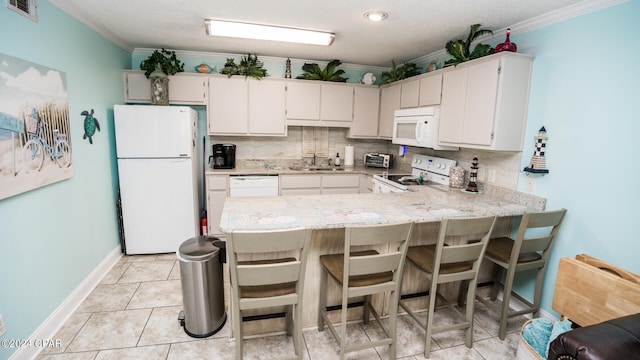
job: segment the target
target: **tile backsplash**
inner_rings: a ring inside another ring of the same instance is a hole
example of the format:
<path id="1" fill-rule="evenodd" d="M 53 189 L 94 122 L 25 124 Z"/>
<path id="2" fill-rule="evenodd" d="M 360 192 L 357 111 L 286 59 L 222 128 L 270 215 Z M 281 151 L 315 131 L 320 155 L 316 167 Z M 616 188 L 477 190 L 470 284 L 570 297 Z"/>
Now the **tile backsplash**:
<path id="1" fill-rule="evenodd" d="M 425 148 L 408 147 L 408 153 L 402 157 L 398 155 L 399 145 L 393 144 L 388 140 L 351 139 L 346 137 L 349 129 L 339 128 L 328 128 L 329 146 L 328 153 L 331 159 L 338 153 L 343 157 L 347 145 L 353 145 L 355 150 L 354 160 L 355 166 L 363 166 L 363 160 L 364 154 L 369 152 L 380 153 L 390 153 L 394 155 L 394 168 L 404 172 L 411 172 L 411 159 L 414 154 L 422 154 L 453 159 L 457 161 L 465 170 L 467 178 L 473 157 L 478 157 L 479 161 L 478 182 L 491 184 L 509 189 L 516 190 L 519 176 L 522 152 L 500 152 L 461 148 L 460 151 L 437 151 Z M 289 126 L 288 137 L 215 136 L 210 139 L 212 143 L 232 143 L 237 145 L 236 156 L 238 161 L 247 160 L 255 160 L 259 162 L 298 160 L 302 158 L 302 127 L 296 126 Z M 317 161 L 327 161 L 321 158 Z"/>

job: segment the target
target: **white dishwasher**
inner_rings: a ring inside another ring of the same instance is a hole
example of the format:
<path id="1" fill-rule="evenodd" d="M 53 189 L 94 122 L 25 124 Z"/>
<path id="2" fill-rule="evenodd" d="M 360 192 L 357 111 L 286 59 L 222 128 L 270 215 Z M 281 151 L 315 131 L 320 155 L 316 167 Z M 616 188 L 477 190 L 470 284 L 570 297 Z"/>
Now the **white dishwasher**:
<path id="1" fill-rule="evenodd" d="M 245 197 L 268 196 L 278 196 L 279 188 L 278 175 L 271 176 L 269 175 L 249 175 L 247 176 L 230 176 L 229 181 L 229 185 L 230 197 Z"/>

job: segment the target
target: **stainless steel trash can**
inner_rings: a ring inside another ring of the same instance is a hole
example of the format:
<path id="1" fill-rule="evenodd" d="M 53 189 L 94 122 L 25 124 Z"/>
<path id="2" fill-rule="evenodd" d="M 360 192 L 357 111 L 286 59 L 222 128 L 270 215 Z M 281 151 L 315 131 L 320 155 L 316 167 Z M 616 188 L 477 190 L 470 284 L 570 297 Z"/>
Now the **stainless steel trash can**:
<path id="1" fill-rule="evenodd" d="M 227 317 L 224 306 L 223 271 L 222 265 L 225 249 L 215 246 L 213 242 L 225 244 L 217 238 L 213 237 L 200 236 L 186 240 L 180 246 L 177 255 L 180 265 L 180 269 L 183 303 L 183 310 L 179 316 L 179 320 L 185 331 L 189 336 L 200 338 L 208 337 L 216 333 L 224 326 Z"/>

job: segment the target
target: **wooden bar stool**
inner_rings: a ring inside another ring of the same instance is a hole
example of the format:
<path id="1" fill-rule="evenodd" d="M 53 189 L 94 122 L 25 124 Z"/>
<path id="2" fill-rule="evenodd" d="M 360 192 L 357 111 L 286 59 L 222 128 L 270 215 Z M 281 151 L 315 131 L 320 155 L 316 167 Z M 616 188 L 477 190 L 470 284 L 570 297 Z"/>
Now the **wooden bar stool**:
<path id="1" fill-rule="evenodd" d="M 293 229 L 289 230 L 259 231 L 238 231 L 227 234 L 227 253 L 231 283 L 231 289 L 233 313 L 233 330 L 235 339 L 236 359 L 241 360 L 243 355 L 242 344 L 243 339 L 242 330 L 242 317 L 244 311 L 254 309 L 286 306 L 287 334 L 293 337 L 294 348 L 296 356 L 287 359 L 296 359 L 301 360 L 303 356 L 302 345 L 302 298 L 304 283 L 306 263 L 311 231 L 307 229 Z M 252 256 L 265 254 L 274 255 L 266 259 L 251 260 Z M 249 260 L 243 260 L 248 256 Z"/>
<path id="2" fill-rule="evenodd" d="M 472 348 L 472 338 L 475 288 L 477 284 L 478 272 L 485 250 L 496 220 L 495 215 L 487 217 L 443 219 L 440 226 L 437 243 L 433 245 L 412 246 L 408 249 L 406 259 L 409 263 L 431 282 L 429 293 L 429 305 L 426 323 L 421 322 L 412 310 L 401 300 L 399 304 L 426 332 L 424 356 L 429 358 L 431 339 L 431 335 L 453 330 L 466 329 L 465 338 L 466 347 Z M 450 302 L 438 292 L 439 285 L 459 281 L 468 281 L 469 287 L 464 315 L 453 305 L 457 302 Z M 441 298 L 462 321 L 454 324 L 437 328 L 433 327 L 433 318 L 437 297 Z M 481 241 L 456 245 L 444 243 L 452 237 L 469 237 L 480 238 Z"/>
<path id="3" fill-rule="evenodd" d="M 347 227 L 345 231 L 344 254 L 320 255 L 320 261 L 322 266 L 318 315 L 318 330 L 323 332 L 325 323 L 340 346 L 340 360 L 345 359 L 345 353 L 381 346 L 389 345 L 389 359 L 396 359 L 396 319 L 401 278 L 408 240 L 411 235 L 413 223 L 400 223 L 402 224 Z M 354 297 L 364 297 L 363 322 L 367 324 L 370 312 L 384 331 L 387 337 L 377 341 L 361 344 L 347 345 L 347 310 L 349 299 Z M 340 333 L 337 332 L 328 317 L 327 300 L 327 289 L 329 277 L 340 286 L 342 295 Z M 389 301 L 389 324 L 388 328 L 383 324 L 378 313 L 371 304 L 371 295 L 390 292 Z M 381 245 L 388 247 L 388 252 L 380 253 L 375 250 L 353 251 L 354 247 L 370 246 Z"/>
<path id="4" fill-rule="evenodd" d="M 547 261 L 555 238 L 567 210 L 562 209 L 554 211 L 524 213 L 515 240 L 508 237 L 493 238 L 489 242 L 484 258 L 494 263 L 494 274 L 493 278 L 494 284 L 490 297 L 492 301 L 496 300 L 500 285 L 503 269 L 507 271 L 504 283 L 503 300 L 500 309 L 478 295 L 477 299 L 500 316 L 499 338 L 504 340 L 506 333 L 506 327 L 508 318 L 530 313 L 538 317 L 542 292 L 542 287 Z M 517 272 L 533 269 L 537 271 L 533 303 L 512 291 L 513 281 Z M 523 302 L 528 307 L 518 311 L 511 311 L 509 305 L 511 295 Z M 531 234 L 526 234 L 529 229 Z"/>

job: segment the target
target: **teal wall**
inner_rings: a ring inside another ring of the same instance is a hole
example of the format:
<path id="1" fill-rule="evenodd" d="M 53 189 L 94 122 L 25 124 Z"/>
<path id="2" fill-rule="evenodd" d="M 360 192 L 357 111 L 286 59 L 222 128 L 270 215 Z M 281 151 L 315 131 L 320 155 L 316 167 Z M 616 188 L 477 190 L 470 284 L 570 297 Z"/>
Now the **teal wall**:
<path id="1" fill-rule="evenodd" d="M 639 152 L 636 147 L 640 133 L 640 70 L 638 63 L 640 52 L 638 37 L 640 26 L 636 16 L 640 13 L 640 1 L 630 1 L 623 4 L 598 11 L 527 33 L 511 37 L 520 52 L 534 54 L 535 58 L 523 157 L 521 167 L 527 166 L 533 151 L 534 137 L 542 125 L 546 127 L 548 138 L 546 157 L 550 175 L 534 178 L 534 194 L 547 198 L 547 209 L 567 208 L 568 212 L 551 256 L 544 287 L 543 308 L 550 312 L 559 259 L 585 253 L 640 274 L 640 244 L 636 219 L 637 204 L 640 200 L 637 183 L 640 172 L 635 161 Z M 531 298 L 532 288 L 521 281 L 517 291 Z M 525 191 L 526 175 L 520 175 L 518 190 Z"/>
<path id="2" fill-rule="evenodd" d="M 2 339 L 27 339 L 119 243 L 116 216 L 117 178 L 113 129 L 113 104 L 123 102 L 122 70 L 131 67 L 131 54 L 119 48 L 45 0 L 40 0 L 38 10 L 39 19 L 36 23 L 0 5 L 0 52 L 8 55 L 56 69 L 66 74 L 75 175 L 70 179 L 11 197 L 0 201 L 0 312 L 4 317 L 7 330 Z M 80 112 L 95 109 L 95 117 L 100 121 L 101 131 L 95 135 L 93 145 L 83 138 L 83 119 Z M 0 358 L 6 360 L 15 349 L 0 348 Z"/>

